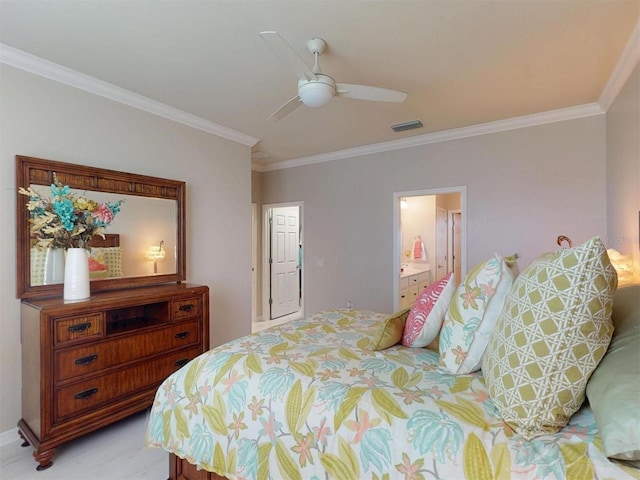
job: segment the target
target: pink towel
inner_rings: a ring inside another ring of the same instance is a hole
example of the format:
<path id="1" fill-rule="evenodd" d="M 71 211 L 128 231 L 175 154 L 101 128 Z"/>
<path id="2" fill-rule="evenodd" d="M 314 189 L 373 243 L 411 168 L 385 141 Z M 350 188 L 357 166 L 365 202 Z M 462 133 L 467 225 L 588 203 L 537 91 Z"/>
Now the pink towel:
<path id="1" fill-rule="evenodd" d="M 414 253 L 413 258 L 416 259 L 421 259 L 422 257 L 422 241 L 417 239 L 414 243 L 413 250 Z"/>

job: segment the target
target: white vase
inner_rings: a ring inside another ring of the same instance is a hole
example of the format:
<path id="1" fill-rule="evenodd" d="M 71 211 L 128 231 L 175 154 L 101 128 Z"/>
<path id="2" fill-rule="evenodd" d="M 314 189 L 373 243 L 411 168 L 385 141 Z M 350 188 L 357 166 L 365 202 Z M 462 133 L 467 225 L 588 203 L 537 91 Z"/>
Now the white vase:
<path id="1" fill-rule="evenodd" d="M 44 274 L 43 284 L 47 285 L 63 283 L 64 277 L 65 262 L 64 249 L 60 248 L 48 248 L 45 255 Z"/>
<path id="2" fill-rule="evenodd" d="M 88 299 L 90 295 L 89 278 L 89 272 L 87 252 L 84 248 L 68 248 L 66 255 L 64 282 L 64 291 L 63 296 L 64 300 L 68 300 L 75 301 Z"/>

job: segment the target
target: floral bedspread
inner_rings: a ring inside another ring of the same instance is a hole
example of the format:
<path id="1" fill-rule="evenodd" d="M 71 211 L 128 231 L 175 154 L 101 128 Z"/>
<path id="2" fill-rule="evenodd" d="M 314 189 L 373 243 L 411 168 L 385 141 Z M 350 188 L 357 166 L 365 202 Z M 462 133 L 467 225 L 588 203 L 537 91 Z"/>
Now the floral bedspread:
<path id="1" fill-rule="evenodd" d="M 200 356 L 166 379 L 157 392 L 148 423 L 147 446 L 162 448 L 229 479 L 393 479 L 416 480 L 436 478 L 457 479 L 541 479 L 640 478 L 638 471 L 609 462 L 605 457 L 592 413 L 584 406 L 562 432 L 526 442 L 503 423 L 489 397 L 481 374 L 453 376 L 438 371 L 438 353 L 424 348 L 413 349 L 397 345 L 381 352 L 369 348 L 384 315 L 360 310 L 332 310 L 232 341 Z"/>

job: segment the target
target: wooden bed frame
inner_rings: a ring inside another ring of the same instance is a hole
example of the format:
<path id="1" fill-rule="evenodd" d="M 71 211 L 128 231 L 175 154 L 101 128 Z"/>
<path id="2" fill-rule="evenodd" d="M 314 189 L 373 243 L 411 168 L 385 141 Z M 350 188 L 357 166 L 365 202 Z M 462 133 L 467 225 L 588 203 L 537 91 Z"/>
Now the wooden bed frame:
<path id="1" fill-rule="evenodd" d="M 120 234 L 104 234 L 104 239 L 98 235 L 94 236 L 90 241 L 91 247 L 116 247 L 120 246 Z"/>
<path id="2" fill-rule="evenodd" d="M 229 480 L 226 478 L 205 470 L 198 470 L 197 467 L 191 464 L 186 460 L 181 458 L 171 453 L 169 455 L 169 466 L 170 476 L 168 480 Z"/>

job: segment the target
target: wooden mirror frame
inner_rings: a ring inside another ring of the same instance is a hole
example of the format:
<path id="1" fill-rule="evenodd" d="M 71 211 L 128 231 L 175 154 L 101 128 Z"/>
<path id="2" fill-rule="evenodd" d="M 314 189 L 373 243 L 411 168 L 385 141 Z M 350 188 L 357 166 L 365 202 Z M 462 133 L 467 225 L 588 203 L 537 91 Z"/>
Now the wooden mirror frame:
<path id="1" fill-rule="evenodd" d="M 31 236 L 29 226 L 30 214 L 26 207 L 26 197 L 18 192 L 19 187 L 27 187 L 31 185 L 52 185 L 54 171 L 61 183 L 75 189 L 173 200 L 177 202 L 176 237 L 176 273 L 141 276 L 110 278 L 91 282 L 91 292 L 136 287 L 173 282 L 180 283 L 186 279 L 185 196 L 186 184 L 181 181 L 160 178 L 31 157 L 16 155 L 16 182 L 17 278 L 17 297 L 22 299 L 39 297 L 63 295 L 63 284 L 41 285 L 31 286 L 30 254 Z"/>

